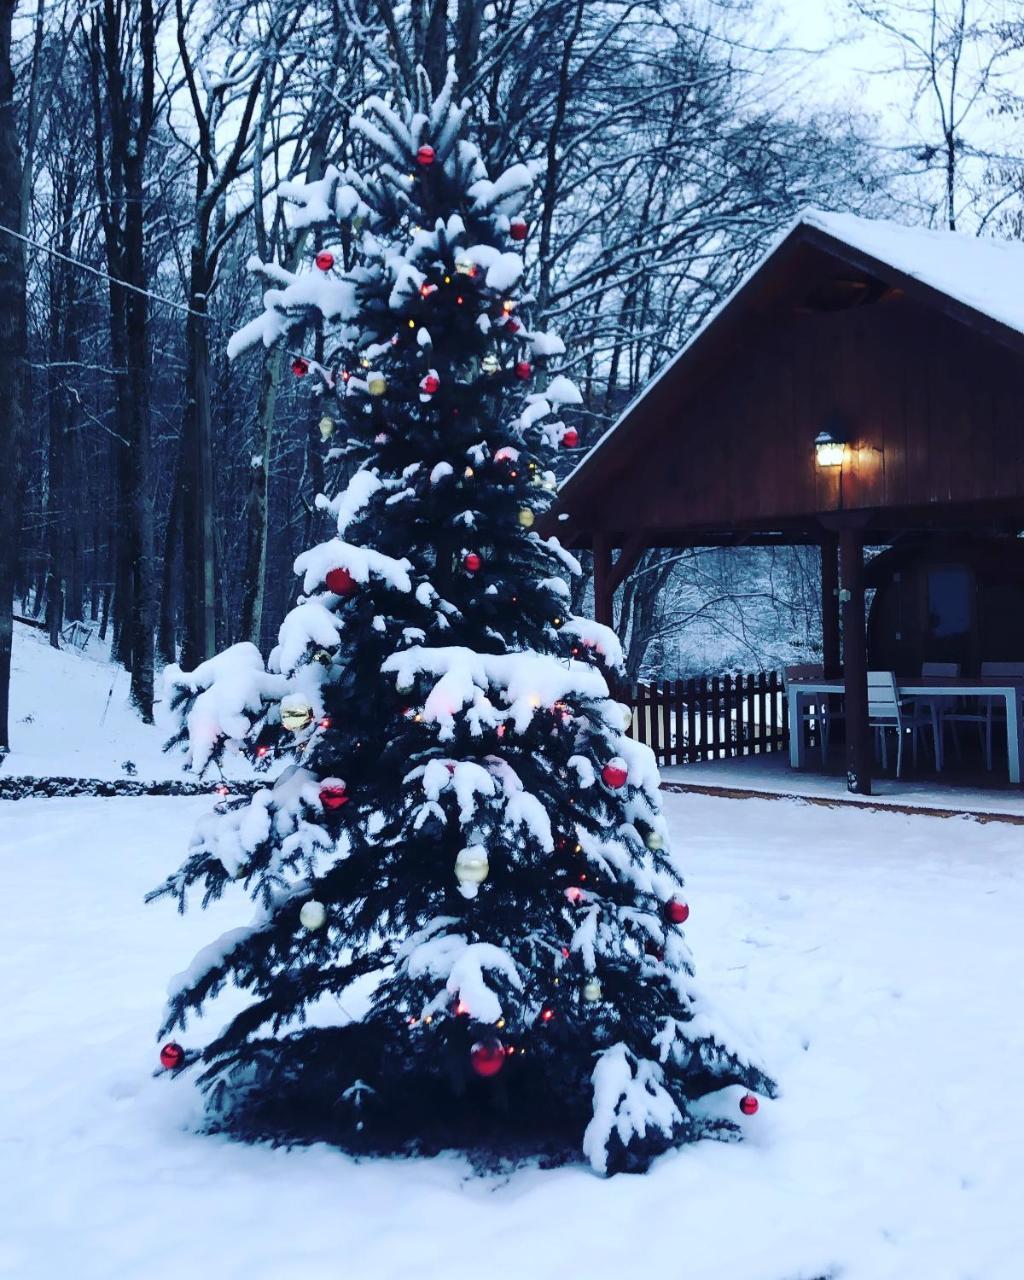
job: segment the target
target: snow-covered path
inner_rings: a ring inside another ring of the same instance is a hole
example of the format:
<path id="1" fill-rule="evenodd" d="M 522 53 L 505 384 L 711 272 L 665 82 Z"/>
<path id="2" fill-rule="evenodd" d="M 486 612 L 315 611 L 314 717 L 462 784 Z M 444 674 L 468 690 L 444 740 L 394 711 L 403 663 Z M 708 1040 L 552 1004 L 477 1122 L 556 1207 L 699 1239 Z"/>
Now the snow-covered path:
<path id="1" fill-rule="evenodd" d="M 333 1151 L 252 1149 L 192 1134 L 192 1086 L 152 1079 L 154 1031 L 167 978 L 217 932 L 246 918 L 237 901 L 179 919 L 167 903 L 144 909 L 141 895 L 180 860 L 191 824 L 208 800 L 29 800 L 0 805 L 0 872 L 5 904 L 0 941 L 0 1275 L 29 1280 L 121 1278 L 287 1280 L 317 1276 L 364 1280 L 468 1280 L 489 1273 L 549 1278 L 661 1276 L 676 1280 L 1018 1280 L 1024 1272 L 1024 1109 L 1020 1106 L 1024 1037 L 1024 837 L 1018 827 L 675 795 L 666 801 L 688 872 L 693 913 L 688 931 L 704 980 L 731 1021 L 751 1032 L 784 1091 L 748 1125 L 749 1141 L 739 1146 L 706 1144 L 664 1157 L 647 1177 L 600 1180 L 585 1170 L 523 1171 L 503 1180 L 471 1178 L 461 1160 L 357 1163 Z"/>

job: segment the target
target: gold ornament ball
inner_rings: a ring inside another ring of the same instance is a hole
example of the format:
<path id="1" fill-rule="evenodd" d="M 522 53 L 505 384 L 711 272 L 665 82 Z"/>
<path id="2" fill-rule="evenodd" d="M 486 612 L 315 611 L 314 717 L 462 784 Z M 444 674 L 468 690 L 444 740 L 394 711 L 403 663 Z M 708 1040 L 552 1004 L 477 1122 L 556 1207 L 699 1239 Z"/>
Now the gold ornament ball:
<path id="1" fill-rule="evenodd" d="M 378 397 L 383 396 L 387 389 L 387 379 L 381 374 L 372 374 L 367 381 L 367 388 L 368 392 L 371 396 Z"/>
<path id="2" fill-rule="evenodd" d="M 455 269 L 458 274 L 467 275 L 472 275 L 474 271 L 474 263 L 467 258 L 459 258 L 455 264 Z"/>
<path id="3" fill-rule="evenodd" d="M 324 904 L 312 898 L 304 903 L 299 914 L 300 923 L 309 931 L 315 931 L 323 927 L 326 922 L 327 914 Z"/>
<path id="4" fill-rule="evenodd" d="M 475 891 L 475 886 L 481 884 L 487 879 L 489 872 L 489 863 L 486 853 L 480 847 L 463 849 L 457 856 L 455 867 L 456 878 L 462 886 L 473 886 Z"/>
<path id="5" fill-rule="evenodd" d="M 322 441 L 328 440 L 334 432 L 335 426 L 333 419 L 325 415 L 319 421 L 319 429 Z"/>
<path id="6" fill-rule="evenodd" d="M 318 649 L 313 655 L 313 661 L 325 666 L 329 666 L 332 661 L 332 655 L 327 649 Z"/>
<path id="7" fill-rule="evenodd" d="M 300 732 L 309 726 L 312 722 L 314 717 L 311 705 L 302 699 L 287 699 L 281 702 L 281 721 L 284 727 L 294 733 Z"/>
<path id="8" fill-rule="evenodd" d="M 650 850 L 655 852 L 663 850 L 665 846 L 665 842 L 663 837 L 658 831 L 651 831 L 646 838 L 646 847 Z"/>
<path id="9" fill-rule="evenodd" d="M 523 528 L 528 529 L 534 525 L 535 517 L 533 510 L 527 507 L 523 507 L 518 514 L 518 522 Z"/>
<path id="10" fill-rule="evenodd" d="M 499 372 L 501 368 L 501 363 L 498 357 L 493 354 L 486 354 L 481 361 L 481 369 L 490 376 Z"/>
<path id="11" fill-rule="evenodd" d="M 585 982 L 582 990 L 583 998 L 588 1002 L 596 1002 L 602 999 L 602 986 L 600 980 L 595 977 L 590 977 Z"/>

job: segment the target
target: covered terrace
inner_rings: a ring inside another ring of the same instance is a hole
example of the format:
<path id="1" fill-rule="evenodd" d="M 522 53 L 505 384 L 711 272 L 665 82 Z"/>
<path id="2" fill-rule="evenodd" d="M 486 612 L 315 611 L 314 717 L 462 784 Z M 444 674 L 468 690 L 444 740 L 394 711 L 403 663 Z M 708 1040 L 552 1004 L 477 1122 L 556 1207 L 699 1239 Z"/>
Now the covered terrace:
<path id="1" fill-rule="evenodd" d="M 869 796 L 876 771 L 877 668 L 892 672 L 898 701 L 910 704 L 909 683 L 936 682 L 926 705 L 948 713 L 969 704 L 990 708 L 997 738 L 1008 743 L 1003 777 L 1017 785 L 1021 777 L 1020 699 L 1024 658 L 1024 565 L 1018 536 L 1024 524 L 1024 245 L 907 227 L 809 210 L 777 241 L 719 310 L 655 378 L 565 480 L 546 526 L 569 546 L 593 549 L 595 616 L 611 624 L 614 594 L 648 548 L 811 544 L 821 549 L 822 668 L 803 675 L 826 692 L 809 695 L 835 714 L 836 741 L 845 738 L 846 783 L 851 792 Z M 821 727 L 797 708 L 781 723 L 774 689 L 743 689 L 736 705 L 764 706 L 794 763 L 812 768 L 817 754 L 807 738 Z M 923 675 L 936 660 L 946 663 L 944 677 Z M 870 626 L 865 603 L 869 587 L 874 587 Z M 868 564 L 872 548 L 893 548 Z"/>

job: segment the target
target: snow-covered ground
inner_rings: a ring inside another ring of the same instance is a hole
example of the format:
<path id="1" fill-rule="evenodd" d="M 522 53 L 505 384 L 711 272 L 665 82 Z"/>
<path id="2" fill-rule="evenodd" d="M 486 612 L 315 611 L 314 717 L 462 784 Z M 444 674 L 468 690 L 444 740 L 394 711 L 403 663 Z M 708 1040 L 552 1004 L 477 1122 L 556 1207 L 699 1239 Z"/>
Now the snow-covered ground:
<path id="1" fill-rule="evenodd" d="M 753 1033 L 783 1089 L 747 1126 L 743 1145 L 701 1144 L 664 1157 L 647 1176 L 601 1180 L 582 1168 L 480 1179 L 456 1156 L 428 1161 L 355 1161 L 330 1149 L 252 1149 L 192 1132 L 198 1107 L 190 1083 L 152 1078 L 155 1027 L 167 980 L 202 943 L 246 916 L 238 898 L 179 919 L 169 903 L 144 908 L 141 895 L 178 861 L 205 799 L 28 800 L 0 805 L 0 863 L 6 908 L 0 941 L 0 1274 L 22 1280 L 119 1279 L 288 1280 L 317 1276 L 372 1280 L 471 1280 L 488 1273 L 556 1279 L 660 1276 L 684 1280 L 1018 1280 L 1024 1272 L 1024 1115 L 1018 1091 L 1024 1052 L 1024 854 L 1019 830 L 1011 826 L 761 802 L 670 795 L 666 804 L 689 869 L 692 915 L 688 930 L 705 982 L 730 1020 Z"/>
<path id="2" fill-rule="evenodd" d="M 135 777 L 162 780 L 183 777 L 184 754 L 162 752 L 168 731 L 161 721 L 162 703 L 157 703 L 157 725 L 144 725 L 129 703 L 129 673 L 110 661 L 108 647 L 93 639 L 82 654 L 73 649 L 52 650 L 43 631 L 20 623 L 14 628 L 11 692 L 11 752 L 2 765 L 3 775 L 46 776 L 110 779 Z M 233 778 L 252 775 L 246 762 L 236 758 L 225 765 Z M 157 697 L 163 697 L 158 676 Z"/>

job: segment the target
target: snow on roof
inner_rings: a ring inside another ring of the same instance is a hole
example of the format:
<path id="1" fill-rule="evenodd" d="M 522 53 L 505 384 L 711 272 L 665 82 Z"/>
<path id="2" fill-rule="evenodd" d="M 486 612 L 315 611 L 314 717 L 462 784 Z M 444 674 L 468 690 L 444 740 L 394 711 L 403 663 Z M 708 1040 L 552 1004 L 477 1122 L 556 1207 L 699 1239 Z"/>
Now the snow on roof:
<path id="1" fill-rule="evenodd" d="M 648 394 L 672 369 L 786 240 L 802 226 L 813 228 L 884 264 L 943 293 L 975 311 L 1024 334 L 1024 242 L 978 237 L 960 232 L 906 226 L 896 222 L 806 208 L 778 234 L 766 250 L 670 361 L 650 380 L 559 486 L 562 491 L 569 485 Z"/>
<path id="2" fill-rule="evenodd" d="M 894 222 L 807 209 L 799 217 L 796 223 L 811 226 L 907 275 L 911 276 L 985 315 L 1024 334 L 1024 243 L 949 231 L 905 226 Z"/>

